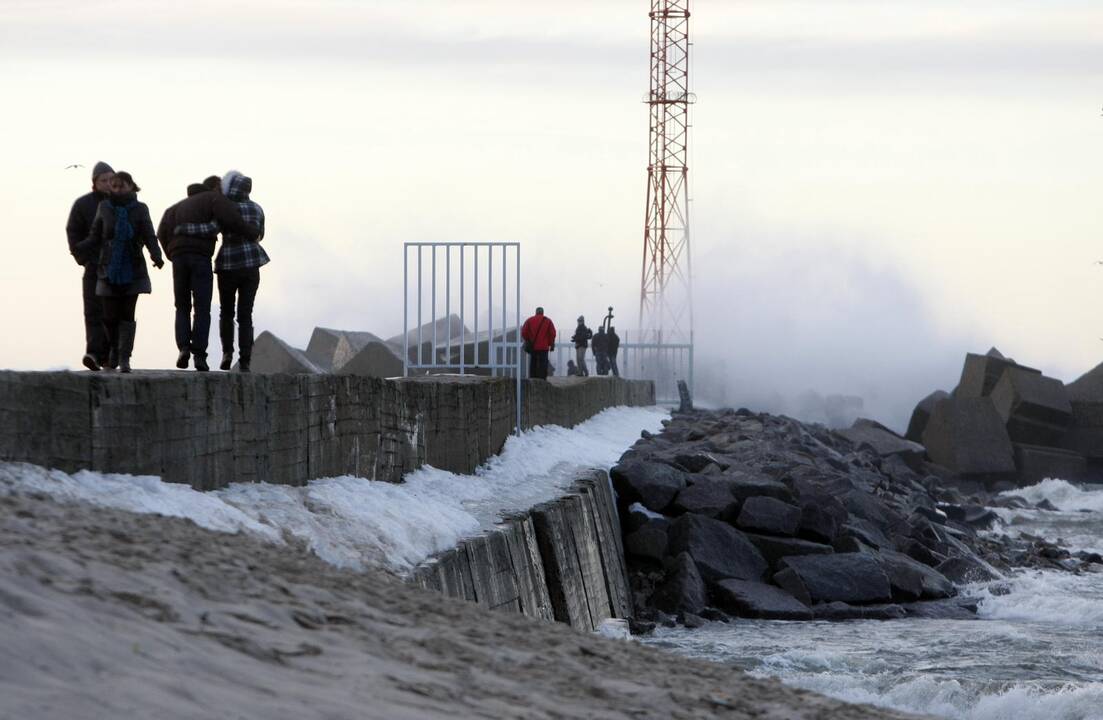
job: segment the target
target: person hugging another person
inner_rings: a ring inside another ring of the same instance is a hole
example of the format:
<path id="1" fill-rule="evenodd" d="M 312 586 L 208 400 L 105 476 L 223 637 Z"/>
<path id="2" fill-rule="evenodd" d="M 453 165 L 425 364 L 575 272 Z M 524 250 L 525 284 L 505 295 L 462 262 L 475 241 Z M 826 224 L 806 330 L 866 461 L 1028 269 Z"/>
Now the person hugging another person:
<path id="1" fill-rule="evenodd" d="M 271 261 L 261 243 L 265 233 L 265 215 L 262 207 L 251 199 L 252 179 L 233 169 L 222 177 L 220 190 L 225 197 L 236 204 L 243 221 L 257 231 L 257 237 L 222 229 L 217 221 L 203 224 L 182 224 L 175 229 L 176 234 L 196 236 L 215 235 L 222 230 L 222 241 L 215 259 L 214 271 L 217 275 L 220 307 L 220 338 L 223 352 L 220 370 L 230 370 L 233 362 L 235 313 L 237 317 L 239 348 L 239 371 L 249 373 L 254 335 L 252 318 L 255 299 L 259 286 L 261 267 Z"/>
<path id="2" fill-rule="evenodd" d="M 103 323 L 110 356 L 109 367 L 117 359 L 118 372 L 129 373 L 136 333 L 135 311 L 138 295 L 151 293 L 152 287 L 145 258 L 141 249 L 146 248 L 158 270 L 165 265 L 147 205 L 136 200 L 140 189 L 129 172 L 117 172 L 111 179 L 109 197 L 101 201 L 87 238 L 82 242 L 79 251 L 82 257 L 98 257 L 96 292 L 102 303 Z"/>

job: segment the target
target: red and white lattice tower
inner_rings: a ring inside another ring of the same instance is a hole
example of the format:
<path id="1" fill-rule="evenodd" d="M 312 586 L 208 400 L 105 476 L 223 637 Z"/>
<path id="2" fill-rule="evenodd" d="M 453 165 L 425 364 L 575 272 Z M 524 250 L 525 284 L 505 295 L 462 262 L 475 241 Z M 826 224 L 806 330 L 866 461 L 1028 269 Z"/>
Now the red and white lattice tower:
<path id="1" fill-rule="evenodd" d="M 650 111 L 650 148 L 640 305 L 640 341 L 663 343 L 692 343 L 693 321 L 690 249 L 688 170 L 689 106 L 696 100 L 689 88 L 690 56 L 690 0 L 651 0 L 651 40 L 650 87 L 647 101 Z"/>

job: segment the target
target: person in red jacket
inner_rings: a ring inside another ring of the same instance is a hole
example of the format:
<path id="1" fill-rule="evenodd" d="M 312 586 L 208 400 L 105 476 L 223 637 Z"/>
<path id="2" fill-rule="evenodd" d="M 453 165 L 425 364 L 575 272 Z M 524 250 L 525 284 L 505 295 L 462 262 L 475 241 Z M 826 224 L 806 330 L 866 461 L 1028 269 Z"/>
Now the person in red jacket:
<path id="1" fill-rule="evenodd" d="M 530 355 L 530 377 L 534 379 L 546 379 L 548 375 L 548 359 L 549 351 L 553 350 L 556 336 L 556 329 L 552 320 L 544 315 L 543 307 L 537 307 L 535 315 L 526 320 L 521 329 L 521 336 L 525 344 L 525 349 Z"/>

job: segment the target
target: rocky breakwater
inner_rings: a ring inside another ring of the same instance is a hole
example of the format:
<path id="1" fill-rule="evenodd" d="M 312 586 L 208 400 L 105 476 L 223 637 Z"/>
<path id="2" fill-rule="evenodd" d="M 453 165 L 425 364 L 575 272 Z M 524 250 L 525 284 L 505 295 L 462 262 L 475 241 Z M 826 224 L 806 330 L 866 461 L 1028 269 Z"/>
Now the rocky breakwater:
<path id="1" fill-rule="evenodd" d="M 696 624 L 730 616 L 789 620 L 971 616 L 976 603 L 958 595 L 957 585 L 993 580 L 1013 565 L 1061 562 L 1052 550 L 1023 540 L 1005 542 L 979 537 L 978 531 L 995 523 L 996 513 L 944 486 L 941 478 L 927 472 L 926 449 L 867 419 L 839 433 L 784 417 L 727 410 L 677 413 L 659 435 L 644 434 L 611 472 L 625 536 L 624 543 L 638 627 L 646 631 L 649 622 Z"/>

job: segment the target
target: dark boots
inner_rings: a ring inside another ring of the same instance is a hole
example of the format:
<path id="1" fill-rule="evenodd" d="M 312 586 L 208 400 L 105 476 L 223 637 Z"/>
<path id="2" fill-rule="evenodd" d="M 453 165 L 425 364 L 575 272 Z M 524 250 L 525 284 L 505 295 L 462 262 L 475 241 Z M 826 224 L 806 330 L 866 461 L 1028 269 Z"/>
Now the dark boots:
<path id="1" fill-rule="evenodd" d="M 124 321 L 118 324 L 118 368 L 120 373 L 131 373 L 130 361 L 134 345 L 136 330 L 136 323 Z"/>
<path id="2" fill-rule="evenodd" d="M 228 371 L 231 369 L 233 361 L 233 351 L 223 352 L 220 368 L 223 371 Z"/>
<path id="3" fill-rule="evenodd" d="M 88 369 L 92 371 L 99 371 L 101 367 L 96 358 L 90 353 L 86 353 L 82 359 L 82 364 Z"/>
<path id="4" fill-rule="evenodd" d="M 200 372 L 206 372 L 210 369 L 206 360 L 206 354 L 194 354 L 193 357 L 194 369 Z"/>
<path id="5" fill-rule="evenodd" d="M 179 352 L 176 364 L 177 369 L 187 369 L 191 357 L 190 350 L 184 349 Z"/>

